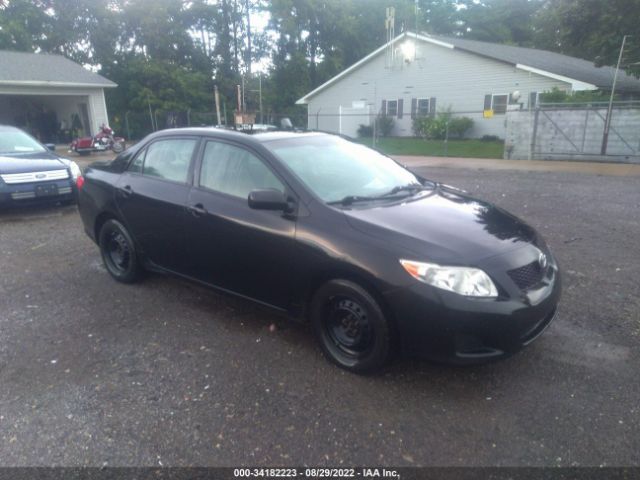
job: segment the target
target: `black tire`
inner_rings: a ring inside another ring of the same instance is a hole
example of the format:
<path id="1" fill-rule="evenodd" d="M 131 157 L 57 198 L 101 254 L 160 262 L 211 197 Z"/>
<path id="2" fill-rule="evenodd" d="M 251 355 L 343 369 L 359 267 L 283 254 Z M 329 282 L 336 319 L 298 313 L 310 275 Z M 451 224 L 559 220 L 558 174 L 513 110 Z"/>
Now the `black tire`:
<path id="1" fill-rule="evenodd" d="M 371 294 L 354 282 L 346 280 L 332 280 L 319 288 L 312 300 L 310 315 L 313 328 L 325 355 L 335 364 L 354 373 L 369 373 L 378 370 L 388 363 L 392 353 L 392 335 L 391 326 L 379 304 Z"/>
<path id="2" fill-rule="evenodd" d="M 99 238 L 99 245 L 103 261 L 106 268 L 110 275 L 116 280 L 123 283 L 133 283 L 139 279 L 141 274 L 141 269 L 139 265 L 134 242 L 124 225 L 115 219 L 110 219 L 105 222 L 100 229 Z"/>
<path id="3" fill-rule="evenodd" d="M 114 142 L 111 147 L 113 152 L 117 154 L 121 153 L 125 149 L 125 145 L 124 142 Z"/>

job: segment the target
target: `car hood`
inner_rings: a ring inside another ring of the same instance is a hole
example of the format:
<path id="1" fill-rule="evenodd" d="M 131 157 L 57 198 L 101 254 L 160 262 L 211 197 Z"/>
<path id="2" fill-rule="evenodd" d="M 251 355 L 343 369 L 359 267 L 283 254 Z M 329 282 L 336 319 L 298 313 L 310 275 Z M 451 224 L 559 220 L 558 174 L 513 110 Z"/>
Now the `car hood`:
<path id="1" fill-rule="evenodd" d="M 4 154 L 0 155 L 0 174 L 8 174 L 21 173 L 38 172 L 63 169 L 68 167 L 68 161 L 63 159 L 52 153 L 48 152 L 39 152 L 30 154 L 10 155 Z"/>
<path id="2" fill-rule="evenodd" d="M 419 194 L 404 201 L 369 208 L 345 210 L 345 214 L 352 227 L 362 232 L 385 240 L 392 244 L 407 250 L 409 255 L 413 252 L 414 260 L 421 260 L 450 265 L 473 265 L 487 258 L 538 242 L 535 230 L 511 214 L 487 202 L 481 201 L 455 190 L 440 186 L 436 190 Z"/>

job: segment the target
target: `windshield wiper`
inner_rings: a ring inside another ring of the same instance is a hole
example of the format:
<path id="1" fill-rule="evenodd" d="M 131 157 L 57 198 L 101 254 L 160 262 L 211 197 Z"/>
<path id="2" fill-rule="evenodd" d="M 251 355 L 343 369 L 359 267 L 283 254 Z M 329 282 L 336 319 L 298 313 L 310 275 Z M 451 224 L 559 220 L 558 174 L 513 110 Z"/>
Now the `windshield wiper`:
<path id="1" fill-rule="evenodd" d="M 332 205 L 342 205 L 347 206 L 357 202 L 373 201 L 382 199 L 388 197 L 384 196 L 367 196 L 351 195 L 347 195 L 340 200 L 332 201 L 327 202 L 327 204 Z"/>
<path id="2" fill-rule="evenodd" d="M 374 196 L 368 196 L 350 195 L 346 196 L 340 200 L 327 202 L 328 204 L 333 205 L 338 204 L 346 206 L 359 202 L 383 200 L 407 197 L 407 195 L 397 195 L 402 192 L 409 192 L 409 194 L 427 189 L 428 188 L 433 189 L 437 187 L 437 183 L 433 182 L 429 182 L 432 184 L 428 186 L 417 183 L 413 183 L 397 186 L 393 188 L 388 192 Z"/>
<path id="3" fill-rule="evenodd" d="M 400 192 L 405 191 L 411 192 L 418 191 L 422 190 L 426 188 L 430 188 L 422 184 L 418 183 L 409 183 L 409 184 L 397 186 L 390 190 L 386 195 L 393 195 Z"/>

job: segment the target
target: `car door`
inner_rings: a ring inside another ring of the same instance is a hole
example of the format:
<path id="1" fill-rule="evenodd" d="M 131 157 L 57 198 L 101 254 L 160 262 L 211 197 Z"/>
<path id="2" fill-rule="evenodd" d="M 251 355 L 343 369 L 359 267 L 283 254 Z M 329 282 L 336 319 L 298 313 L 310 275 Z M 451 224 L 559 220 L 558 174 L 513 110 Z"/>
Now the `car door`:
<path id="1" fill-rule="evenodd" d="M 116 201 L 126 225 L 147 258 L 157 265 L 177 272 L 181 272 L 185 251 L 186 203 L 188 198 L 192 176 L 193 162 L 199 141 L 198 137 L 170 137 L 154 140 L 139 152 L 118 181 L 116 192 Z"/>
<path id="2" fill-rule="evenodd" d="M 270 188 L 293 194 L 267 163 L 254 152 L 240 145 L 216 140 L 207 140 L 201 147 L 202 152 L 193 187 L 189 195 L 188 204 L 191 214 L 189 219 L 187 249 L 192 276 L 215 286 L 285 309 L 290 300 L 291 283 L 295 281 L 296 260 L 294 252 L 295 218 L 280 211 L 255 210 L 248 207 L 248 195 L 252 190 Z"/>

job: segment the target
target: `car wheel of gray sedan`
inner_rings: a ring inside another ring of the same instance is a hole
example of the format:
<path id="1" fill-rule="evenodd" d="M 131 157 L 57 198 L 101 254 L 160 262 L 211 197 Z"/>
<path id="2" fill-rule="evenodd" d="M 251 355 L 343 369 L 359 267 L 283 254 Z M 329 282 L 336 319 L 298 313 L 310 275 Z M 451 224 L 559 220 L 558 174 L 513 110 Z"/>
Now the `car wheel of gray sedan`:
<path id="1" fill-rule="evenodd" d="M 113 278 L 124 283 L 132 283 L 139 279 L 141 270 L 139 266 L 134 243 L 130 235 L 122 223 L 114 219 L 105 222 L 100 230 L 99 237 L 99 244 L 102 257 L 106 268 Z"/>
<path id="2" fill-rule="evenodd" d="M 325 355 L 338 366 L 355 373 L 368 373 L 379 369 L 388 362 L 392 350 L 391 327 L 378 303 L 367 291 L 355 283 L 347 280 L 333 280 L 322 286 L 314 296 L 311 306 L 311 319 L 314 330 Z"/>

